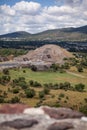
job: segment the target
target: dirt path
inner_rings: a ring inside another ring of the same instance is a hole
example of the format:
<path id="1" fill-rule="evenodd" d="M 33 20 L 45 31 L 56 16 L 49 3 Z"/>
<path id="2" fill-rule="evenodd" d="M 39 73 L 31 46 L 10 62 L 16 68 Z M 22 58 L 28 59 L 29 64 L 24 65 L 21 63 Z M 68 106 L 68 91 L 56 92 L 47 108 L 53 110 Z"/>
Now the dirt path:
<path id="1" fill-rule="evenodd" d="M 67 73 L 81 78 L 87 78 L 85 76 L 78 74 L 77 74 L 73 72 L 67 71 Z"/>

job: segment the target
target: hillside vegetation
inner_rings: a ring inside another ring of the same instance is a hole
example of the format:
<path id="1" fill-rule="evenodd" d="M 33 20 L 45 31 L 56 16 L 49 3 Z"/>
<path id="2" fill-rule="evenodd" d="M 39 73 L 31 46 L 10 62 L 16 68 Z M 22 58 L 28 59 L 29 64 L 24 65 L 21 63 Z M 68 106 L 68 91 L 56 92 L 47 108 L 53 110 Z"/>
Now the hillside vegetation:
<path id="1" fill-rule="evenodd" d="M 47 72 L 35 72 L 31 70 L 28 68 L 25 68 L 21 69 L 11 69 L 8 71 L 6 70 L 0 73 L 0 74 L 2 78 L 0 78 L 0 103 L 16 103 L 20 102 L 25 103 L 31 106 L 35 106 L 46 105 L 59 107 L 60 106 L 69 107 L 78 110 L 83 110 L 83 108 L 86 104 L 87 100 L 87 82 L 86 77 L 84 78 L 82 78 L 78 76 L 74 76 L 71 74 L 66 73 L 68 72 L 59 73 L 61 72 L 51 72 L 53 71 Z M 87 72 L 83 72 L 82 76 L 83 75 L 87 76 Z"/>

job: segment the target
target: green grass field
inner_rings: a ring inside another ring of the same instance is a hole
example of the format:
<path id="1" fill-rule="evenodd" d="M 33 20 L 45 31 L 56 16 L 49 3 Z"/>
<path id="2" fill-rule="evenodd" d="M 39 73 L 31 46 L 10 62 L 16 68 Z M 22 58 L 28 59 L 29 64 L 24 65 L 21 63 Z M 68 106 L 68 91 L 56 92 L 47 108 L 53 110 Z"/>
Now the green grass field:
<path id="1" fill-rule="evenodd" d="M 85 104 L 85 100 L 87 97 L 87 80 L 86 75 L 87 75 L 87 71 L 86 71 L 82 73 L 78 73 L 78 72 L 74 70 L 76 69 L 72 70 L 68 70 L 71 72 L 78 75 L 75 76 L 75 75 L 67 73 L 68 72 L 63 73 L 48 71 L 47 73 L 46 71 L 42 72 L 36 72 L 29 70 L 31 69 L 25 68 L 21 68 L 23 69 L 10 69 L 9 72 L 10 72 L 9 75 L 11 76 L 11 80 L 14 79 L 16 79 L 20 77 L 25 77 L 25 78 L 28 83 L 30 79 L 31 80 L 37 81 L 43 85 L 45 83 L 56 83 L 70 82 L 73 86 L 73 88 L 75 84 L 81 83 L 85 84 L 86 90 L 86 91 L 82 92 L 74 91 L 67 90 L 67 91 L 60 89 L 55 90 L 51 89 L 50 88 L 50 93 L 47 95 L 45 95 L 44 99 L 40 99 L 39 97 L 39 93 L 41 90 L 42 92 L 44 88 L 42 87 L 35 87 L 29 86 L 29 82 L 28 85 L 28 87 L 35 90 L 36 94 L 33 98 L 26 98 L 24 90 L 20 87 L 19 93 L 15 94 L 14 94 L 12 90 L 14 89 L 10 83 L 9 83 L 4 86 L 0 84 L 0 91 L 2 96 L 5 91 L 7 93 L 7 97 L 5 97 L 6 102 L 7 101 L 11 99 L 16 96 L 19 97 L 21 102 L 29 105 L 30 106 L 35 106 L 40 102 L 42 101 L 41 105 L 45 105 L 54 106 L 58 105 L 58 104 L 64 107 L 72 107 L 74 109 L 79 110 L 80 106 Z M 61 93 L 64 94 L 64 97 L 60 99 L 58 98 Z M 81 75 L 85 77 L 83 78 L 79 77 L 82 76 Z M 0 74 L 1 75 L 3 75 L 2 71 Z M 8 91 L 9 88 L 12 91 Z M 19 87 L 17 86 L 16 86 L 14 87 Z M 25 73 L 24 71 L 25 69 Z M 68 96 L 68 100 L 67 98 Z M 78 76 L 79 75 L 81 76 Z"/>
<path id="2" fill-rule="evenodd" d="M 26 81 L 29 82 L 27 81 L 32 80 L 40 82 L 41 84 L 48 83 L 58 83 L 62 82 L 62 83 L 67 81 L 68 82 L 69 82 L 73 85 L 80 83 L 86 84 L 85 85 L 87 88 L 87 80 L 86 76 L 83 78 L 70 74 L 66 72 L 65 73 L 53 72 L 34 72 L 27 68 L 25 68 L 23 69 L 16 70 L 12 69 L 10 71 L 10 75 L 12 79 L 14 79 L 20 77 L 25 77 Z M 24 73 L 23 70 L 27 71 Z M 85 75 L 87 74 L 85 71 L 86 74 Z M 84 73 L 83 74 L 84 76 Z"/>

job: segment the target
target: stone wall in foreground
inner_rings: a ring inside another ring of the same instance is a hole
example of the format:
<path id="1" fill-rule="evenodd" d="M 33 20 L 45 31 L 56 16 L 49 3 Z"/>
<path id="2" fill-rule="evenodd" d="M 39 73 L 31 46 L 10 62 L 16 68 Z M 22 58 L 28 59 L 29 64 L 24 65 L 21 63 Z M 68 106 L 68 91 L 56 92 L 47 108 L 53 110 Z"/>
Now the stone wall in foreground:
<path id="1" fill-rule="evenodd" d="M 16 104 L 12 105 L 6 104 L 7 105 L 2 105 L 0 108 L 0 130 L 87 130 L 87 117 L 84 116 L 84 114 L 72 110 L 67 108 L 53 108 L 45 106 L 44 106 L 37 108 L 31 108 L 26 105 L 20 104 Z"/>

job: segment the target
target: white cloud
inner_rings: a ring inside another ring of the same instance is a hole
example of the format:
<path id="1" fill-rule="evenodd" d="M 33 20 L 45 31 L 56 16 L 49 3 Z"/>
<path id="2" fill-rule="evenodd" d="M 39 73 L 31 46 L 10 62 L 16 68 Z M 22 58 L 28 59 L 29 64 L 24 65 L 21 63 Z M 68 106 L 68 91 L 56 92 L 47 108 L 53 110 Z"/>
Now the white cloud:
<path id="1" fill-rule="evenodd" d="M 33 2 L 28 2 L 22 1 L 17 3 L 12 7 L 12 8 L 18 12 L 19 13 L 31 15 L 35 15 L 35 14 L 39 13 L 41 6 L 39 3 Z"/>
<path id="2" fill-rule="evenodd" d="M 43 31 L 48 29 L 52 29 L 65 27 L 76 26 L 81 26 L 87 24 L 87 0 L 61 0 L 65 2 L 66 3 L 60 6 L 57 5 L 53 6 L 47 6 L 43 7 L 39 4 L 41 3 L 33 2 L 32 1 L 30 2 L 22 1 L 17 3 L 14 5 L 13 6 L 5 5 L 0 6 L 0 34 L 17 31 L 27 31 L 31 33 L 35 33 Z M 78 3 L 80 5 L 78 6 L 74 6 L 74 3 Z"/>
<path id="3" fill-rule="evenodd" d="M 83 2 L 84 1 L 86 0 L 57 0 L 55 1 L 59 3 L 62 1 L 65 5 L 73 6 L 71 7 L 75 6 L 78 6 L 82 4 Z"/>
<path id="4" fill-rule="evenodd" d="M 12 16 L 15 15 L 15 10 L 10 7 L 11 6 L 6 5 L 2 5 L 1 7 L 0 5 L 0 13 L 2 13 L 4 15 L 8 15 Z"/>

